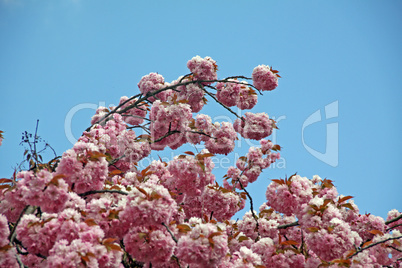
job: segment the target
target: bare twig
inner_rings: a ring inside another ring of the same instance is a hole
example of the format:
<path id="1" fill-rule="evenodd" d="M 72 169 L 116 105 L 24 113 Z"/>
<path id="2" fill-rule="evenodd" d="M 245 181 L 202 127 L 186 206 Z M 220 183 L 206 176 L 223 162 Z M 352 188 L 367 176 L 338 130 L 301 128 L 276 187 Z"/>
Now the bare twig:
<path id="1" fill-rule="evenodd" d="M 299 224 L 299 222 L 297 221 L 292 223 L 281 225 L 278 226 L 277 229 L 285 229 L 289 227 L 298 226 Z"/>
<path id="2" fill-rule="evenodd" d="M 17 252 L 15 255 L 18 263 L 21 268 L 23 268 L 28 267 L 24 265 L 20 258 L 19 254 Z"/>
<path id="3" fill-rule="evenodd" d="M 136 95 L 130 98 L 117 106 L 111 111 L 104 116 L 94 124 L 93 124 L 84 131 L 89 131 L 93 125 L 101 123 L 109 118 L 112 114 L 117 113 L 121 114 L 133 108 L 137 107 L 139 103 L 148 100 L 148 98 L 153 97 L 159 93 L 170 89 L 174 89 L 180 86 L 185 86 L 189 84 L 193 84 L 212 83 L 222 82 L 229 83 L 239 83 L 256 88 L 249 83 L 245 84 L 238 81 L 230 81 L 229 79 L 239 78 L 246 79 L 252 79 L 242 76 L 234 76 L 223 79 L 211 80 L 195 80 L 187 81 L 183 82 L 185 77 L 191 75 L 191 74 L 184 76 L 177 84 L 169 86 L 156 90 L 152 92 L 148 92 L 145 97 L 141 94 Z M 138 98 L 134 103 L 122 109 L 119 109 L 132 100 Z M 223 106 L 238 117 L 241 118 L 228 108 L 229 107 Z M 207 92 L 210 96 L 214 96 Z M 204 91 L 206 90 L 202 87 L 201 87 Z M 215 101 L 217 98 L 213 97 Z"/>
<path id="4" fill-rule="evenodd" d="M 248 192 L 243 186 L 239 178 L 238 177 L 238 181 L 242 189 L 247 195 L 250 201 L 250 207 L 253 218 L 255 219 L 257 232 L 258 235 L 257 240 L 260 236 L 259 229 L 259 227 L 258 219 L 254 211 L 253 206 L 253 201 L 251 196 Z"/>
<path id="5" fill-rule="evenodd" d="M 163 136 L 153 141 L 153 143 L 159 142 L 160 141 L 167 137 L 176 133 L 180 133 L 180 131 L 176 130 L 172 130 L 174 131 L 170 131 Z"/>
<path id="6" fill-rule="evenodd" d="M 228 107 L 222 103 L 218 100 L 217 99 L 217 98 L 204 88 L 202 86 L 202 90 L 212 98 L 223 107 L 229 111 L 229 112 L 233 114 L 238 118 L 242 119 L 244 122 L 244 118 L 241 117 L 234 112 Z"/>
<path id="7" fill-rule="evenodd" d="M 36 209 L 37 208 L 29 205 L 24 208 L 19 217 L 15 223 L 10 233 L 9 238 L 10 244 L 12 244 L 16 236 L 16 229 L 20 221 L 24 214 L 32 214 Z"/>
<path id="8" fill-rule="evenodd" d="M 103 193 L 116 193 L 124 195 L 128 195 L 128 193 L 123 191 L 117 190 L 111 190 L 105 189 L 103 190 L 92 190 L 84 193 L 78 194 L 79 196 L 84 197 L 92 194 Z"/>
<path id="9" fill-rule="evenodd" d="M 369 245 L 356 251 L 356 252 L 348 257 L 348 259 L 349 259 L 363 251 L 372 247 L 376 246 L 376 245 L 384 243 L 388 241 L 402 238 L 402 236 L 397 236 L 399 237 L 394 237 L 379 241 L 375 243 Z"/>
<path id="10" fill-rule="evenodd" d="M 162 224 L 167 230 L 171 236 L 173 240 L 177 243 L 179 241 L 177 239 L 166 224 L 163 222 L 162 223 Z"/>
<path id="11" fill-rule="evenodd" d="M 386 229 L 387 233 L 390 229 L 391 230 L 397 227 L 402 226 L 402 224 L 397 224 L 399 225 L 395 225 Z"/>
<path id="12" fill-rule="evenodd" d="M 387 221 L 384 223 L 388 225 L 389 224 L 399 220 L 400 219 L 402 219 L 402 214 L 397 217 Z"/>
<path id="13" fill-rule="evenodd" d="M 39 120 L 38 118 L 36 125 L 36 127 L 34 137 L 34 150 L 33 154 L 36 164 L 37 167 L 38 165 L 38 158 L 36 146 L 37 140 L 37 135 Z"/>

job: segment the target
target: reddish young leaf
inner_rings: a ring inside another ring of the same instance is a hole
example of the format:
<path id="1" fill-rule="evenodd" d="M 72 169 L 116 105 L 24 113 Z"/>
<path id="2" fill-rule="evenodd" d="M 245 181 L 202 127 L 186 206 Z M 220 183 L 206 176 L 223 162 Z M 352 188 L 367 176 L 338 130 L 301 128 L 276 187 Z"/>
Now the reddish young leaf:
<path id="1" fill-rule="evenodd" d="M 245 236 L 240 236 L 238 239 L 239 242 L 246 241 L 244 240 L 249 240 L 249 238 Z"/>
<path id="2" fill-rule="evenodd" d="M 162 196 L 156 192 L 154 191 L 153 191 L 150 196 L 150 200 L 156 200 L 162 198 Z"/>
<path id="3" fill-rule="evenodd" d="M 273 144 L 272 150 L 276 151 L 280 151 L 281 150 L 281 146 L 277 144 L 275 144 L 274 146 Z"/>
<path id="4" fill-rule="evenodd" d="M 88 226 L 91 226 L 98 225 L 95 221 L 94 219 L 88 218 L 90 219 L 86 219 L 85 222 Z"/>
<path id="5" fill-rule="evenodd" d="M 308 227 L 307 230 L 311 232 L 318 232 L 319 230 L 319 228 L 315 227 Z"/>
<path id="6" fill-rule="evenodd" d="M 148 193 L 143 189 L 137 186 L 136 187 L 137 189 L 147 197 L 148 197 Z"/>
<path id="7" fill-rule="evenodd" d="M 186 224 L 178 224 L 177 226 L 177 230 L 178 229 L 180 233 L 186 233 L 190 231 L 191 231 L 191 227 Z"/>
<path id="8" fill-rule="evenodd" d="M 382 231 L 374 229 L 374 230 L 369 231 L 369 233 L 376 235 L 379 235 L 383 236 L 384 234 Z"/>
<path id="9" fill-rule="evenodd" d="M 111 187 L 110 190 L 121 190 L 121 188 L 117 185 L 115 185 Z"/>
<path id="10" fill-rule="evenodd" d="M 344 207 L 349 208 L 349 209 L 354 210 L 353 206 L 351 205 L 353 204 L 347 203 L 340 206 Z"/>
<path id="11" fill-rule="evenodd" d="M 119 175 L 123 173 L 123 171 L 116 169 L 114 170 L 110 172 L 109 171 L 109 176 Z"/>
<path id="12" fill-rule="evenodd" d="M 2 178 L 0 179 L 0 183 L 10 183 L 11 182 L 12 184 L 13 180 L 12 179 Z"/>
<path id="13" fill-rule="evenodd" d="M 362 248 L 369 246 L 371 243 L 372 245 L 372 241 L 371 240 L 366 242 L 362 245 Z"/>
<path id="14" fill-rule="evenodd" d="M 339 198 L 338 203 L 341 203 L 354 197 L 352 196 L 344 196 L 346 197 Z"/>
<path id="15" fill-rule="evenodd" d="M 278 184 L 283 185 L 281 184 L 285 184 L 285 181 L 281 179 L 272 179 L 272 181 L 277 183 Z"/>
<path id="16" fill-rule="evenodd" d="M 281 242 L 281 245 L 285 245 L 289 246 L 293 245 L 298 246 L 299 244 L 299 243 L 293 240 L 289 240 Z"/>

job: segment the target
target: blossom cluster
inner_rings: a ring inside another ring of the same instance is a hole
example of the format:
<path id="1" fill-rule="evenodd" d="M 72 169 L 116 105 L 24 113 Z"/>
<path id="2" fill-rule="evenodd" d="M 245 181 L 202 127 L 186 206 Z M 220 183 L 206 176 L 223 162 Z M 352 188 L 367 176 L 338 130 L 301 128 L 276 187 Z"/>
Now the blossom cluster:
<path id="1" fill-rule="evenodd" d="M 247 109 L 252 109 L 257 103 L 257 93 L 244 81 L 240 81 L 233 79 L 229 79 L 226 83 L 222 82 L 217 83 L 216 88 L 217 88 L 217 92 L 216 96 L 219 101 L 223 104 L 229 107 L 236 106 L 242 110 Z"/>
<path id="2" fill-rule="evenodd" d="M 38 162 L 29 170 L 16 173 L 8 185 L 0 184 L 0 267 L 216 267 L 220 268 L 239 267 L 399 267 L 402 263 L 402 217 L 399 211 L 391 209 L 386 220 L 370 214 L 361 214 L 350 196 L 340 195 L 330 180 L 314 176 L 311 180 L 296 174 L 284 179 L 273 179 L 266 189 L 266 200 L 257 210 L 247 187 L 259 178 L 267 168 L 280 158 L 280 146 L 267 139 L 276 127 L 275 122 L 265 113 L 247 113 L 233 122 L 214 122 L 208 115 L 199 113 L 206 104 L 209 97 L 226 110 L 235 105 L 242 110 L 253 108 L 257 102 L 257 91 L 271 91 L 277 87 L 279 74 L 267 65 L 256 66 L 252 74 L 252 84 L 235 77 L 217 80 L 217 63 L 209 57 L 196 56 L 186 63 L 191 73 L 168 83 L 161 74 L 153 73 L 143 76 L 138 85 L 141 94 L 132 97 L 122 96 L 117 107 L 99 107 L 91 121 L 92 126 L 87 129 L 71 149 L 67 150 L 55 164 Z M 247 154 L 238 158 L 234 166 L 229 167 L 222 180 L 216 178 L 213 157 L 233 152 L 238 138 L 259 140 L 259 146 L 249 148 Z M 144 168 L 140 168 L 141 161 L 155 151 L 169 147 L 177 151 L 184 144 L 202 146 L 202 150 L 182 152 L 169 161 L 156 160 Z M 233 220 L 233 216 L 244 208 L 248 201 L 251 208 L 241 219 Z"/>

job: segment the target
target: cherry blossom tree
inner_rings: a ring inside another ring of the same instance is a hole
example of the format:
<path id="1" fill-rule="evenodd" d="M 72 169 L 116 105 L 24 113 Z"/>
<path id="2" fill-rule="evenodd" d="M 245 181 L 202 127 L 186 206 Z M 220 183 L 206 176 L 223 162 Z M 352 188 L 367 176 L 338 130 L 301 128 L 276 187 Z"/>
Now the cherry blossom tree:
<path id="1" fill-rule="evenodd" d="M 247 186 L 257 180 L 262 171 L 279 159 L 281 147 L 268 139 L 277 125 L 266 113 L 246 112 L 244 116 L 237 115 L 230 107 L 236 106 L 242 110 L 253 109 L 261 92 L 274 90 L 278 86 L 279 72 L 266 65 L 255 66 L 251 77 L 237 76 L 218 79 L 216 62 L 209 57 L 196 56 L 186 63 L 191 72 L 168 84 L 162 75 L 153 72 L 145 76 L 137 83 L 140 93 L 131 97 L 122 96 L 117 107 L 99 107 L 86 130 L 72 148 L 48 162 L 43 162 L 35 150 L 31 153 L 29 170 L 17 172 L 10 178 L 0 179 L 0 267 L 293 267 L 399 267 L 402 263 L 402 213 L 391 209 L 386 220 L 369 214 L 360 214 L 351 197 L 339 194 L 331 181 L 315 176 L 309 179 L 296 174 L 284 179 L 275 179 L 267 186 L 265 203 L 256 208 Z M 232 153 L 239 138 L 259 141 L 259 147 L 250 147 L 247 154 L 238 158 L 235 165 L 228 169 L 220 185 L 215 178 L 212 157 Z M 143 169 L 138 165 L 154 151 L 161 151 L 168 147 L 175 150 L 185 144 L 202 146 L 202 150 L 189 150 L 169 161 L 156 160 Z M 207 100 L 226 112 L 237 117 L 234 124 L 227 122 L 213 122 L 210 116 L 200 113 Z M 239 220 L 232 220 L 233 215 L 245 207 L 247 201 L 252 209 Z M 135 131 L 145 133 L 138 136 Z M 3 138 L 0 131 L 0 145 Z"/>

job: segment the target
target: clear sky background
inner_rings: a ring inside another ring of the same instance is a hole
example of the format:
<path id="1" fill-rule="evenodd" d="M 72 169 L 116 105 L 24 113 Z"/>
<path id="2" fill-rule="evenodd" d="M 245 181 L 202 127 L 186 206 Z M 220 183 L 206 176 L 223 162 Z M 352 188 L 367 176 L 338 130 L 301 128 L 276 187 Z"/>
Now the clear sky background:
<path id="1" fill-rule="evenodd" d="M 116 1 L 54 0 L 50 1 L 18 0 L 0 0 L 0 130 L 4 131 L 5 138 L 0 149 L 0 177 L 10 177 L 14 169 L 23 159 L 24 148 L 20 145 L 22 131 L 35 132 L 36 119 L 40 120 L 38 134 L 52 146 L 59 155 L 71 147 L 72 135 L 78 137 L 89 124 L 95 106 L 117 104 L 121 96 L 138 94 L 137 84 L 143 75 L 157 71 L 169 82 L 187 73 L 186 62 L 195 55 L 210 56 L 219 63 L 219 78 L 234 75 L 251 76 L 253 68 L 260 64 L 272 65 L 282 76 L 278 88 L 259 97 L 259 103 L 253 111 L 267 113 L 278 120 L 279 130 L 271 137 L 283 147 L 280 163 L 264 172 L 258 181 L 248 187 L 258 208 L 265 200 L 265 190 L 271 179 L 283 178 L 294 173 L 311 178 L 316 174 L 333 180 L 341 194 L 354 196 L 361 213 L 367 212 L 384 217 L 390 209 L 402 210 L 401 98 L 402 80 L 402 1 L 215 1 Z M 227 111 L 210 102 L 212 107 L 202 110 L 216 120 L 235 119 Z M 216 172 L 219 181 L 226 168 L 235 162 L 236 153 L 218 161 Z M 250 145 L 243 141 L 237 145 L 237 156 L 245 154 Z M 172 151 L 152 155 L 170 157 Z M 189 148 L 179 148 L 176 153 L 182 153 Z M 314 115 L 322 118 L 313 124 Z M 314 156 L 312 150 L 324 155 Z"/>

